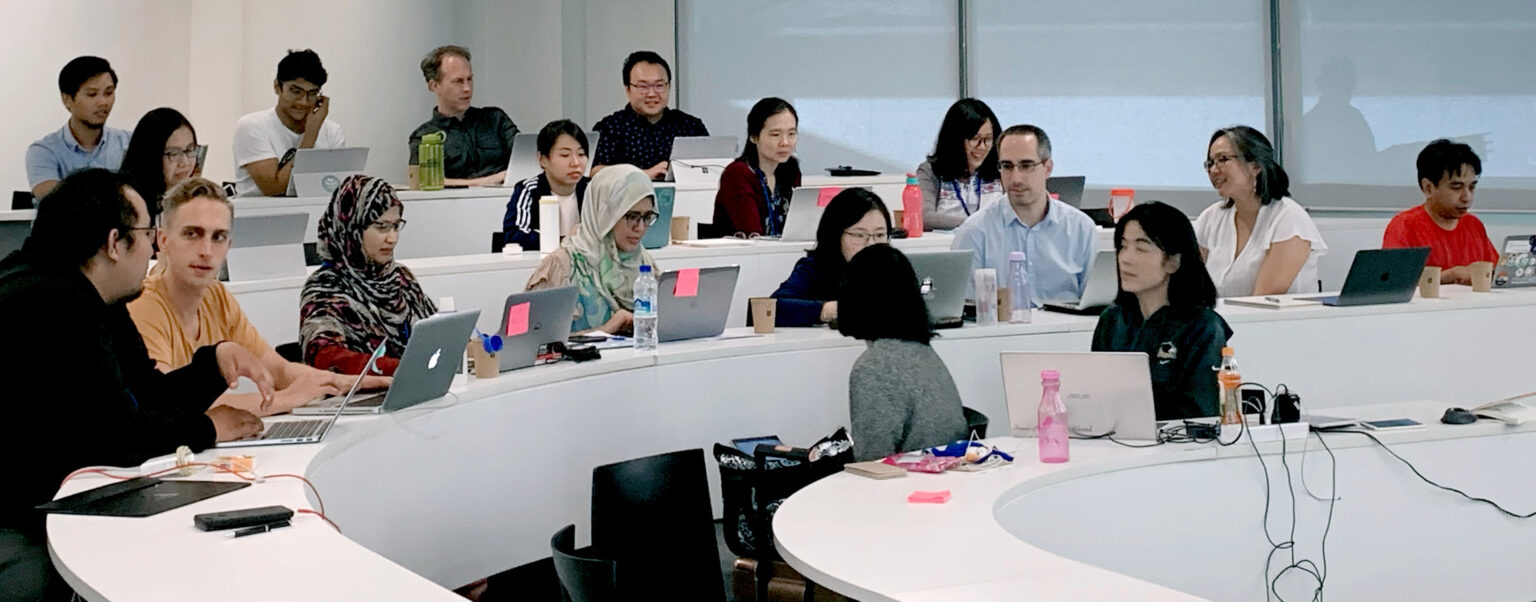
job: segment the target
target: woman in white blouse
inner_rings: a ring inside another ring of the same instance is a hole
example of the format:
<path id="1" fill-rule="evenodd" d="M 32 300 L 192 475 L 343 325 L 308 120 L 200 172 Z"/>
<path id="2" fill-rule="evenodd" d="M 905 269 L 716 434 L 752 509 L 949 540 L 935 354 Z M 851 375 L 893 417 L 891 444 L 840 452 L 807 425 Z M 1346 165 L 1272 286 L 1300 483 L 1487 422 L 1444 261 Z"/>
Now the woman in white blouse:
<path id="1" fill-rule="evenodd" d="M 1217 130 L 1212 136 L 1204 164 L 1212 185 L 1223 199 L 1206 208 L 1195 221 L 1195 231 L 1207 269 L 1221 297 L 1251 296 L 1314 292 L 1320 290 L 1316 262 L 1328 248 L 1306 210 L 1289 197 L 1289 177 L 1275 159 L 1273 147 L 1263 134 L 1248 126 L 1233 126 Z"/>

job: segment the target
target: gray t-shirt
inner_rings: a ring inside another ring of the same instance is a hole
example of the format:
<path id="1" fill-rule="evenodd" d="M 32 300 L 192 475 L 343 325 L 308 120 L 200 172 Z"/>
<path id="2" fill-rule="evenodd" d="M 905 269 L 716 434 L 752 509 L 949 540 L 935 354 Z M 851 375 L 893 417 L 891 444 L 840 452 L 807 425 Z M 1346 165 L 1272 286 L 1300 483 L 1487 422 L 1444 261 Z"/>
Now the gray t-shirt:
<path id="1" fill-rule="evenodd" d="M 929 345 L 896 339 L 879 339 L 868 344 L 868 348 L 855 362 L 849 377 L 850 393 L 851 435 L 857 461 L 876 460 L 892 454 L 945 444 L 964 438 L 966 425 L 958 390 L 945 364 Z"/>

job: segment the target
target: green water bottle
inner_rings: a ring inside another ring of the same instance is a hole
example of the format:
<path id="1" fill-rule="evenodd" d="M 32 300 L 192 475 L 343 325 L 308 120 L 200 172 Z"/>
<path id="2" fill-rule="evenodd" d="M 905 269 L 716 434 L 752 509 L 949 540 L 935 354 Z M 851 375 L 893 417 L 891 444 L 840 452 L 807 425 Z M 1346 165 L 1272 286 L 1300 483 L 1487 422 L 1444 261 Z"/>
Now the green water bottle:
<path id="1" fill-rule="evenodd" d="M 444 189 L 444 149 L 443 144 L 445 137 L 444 132 L 435 132 L 422 136 L 418 149 L 418 178 L 420 190 L 433 191 Z"/>

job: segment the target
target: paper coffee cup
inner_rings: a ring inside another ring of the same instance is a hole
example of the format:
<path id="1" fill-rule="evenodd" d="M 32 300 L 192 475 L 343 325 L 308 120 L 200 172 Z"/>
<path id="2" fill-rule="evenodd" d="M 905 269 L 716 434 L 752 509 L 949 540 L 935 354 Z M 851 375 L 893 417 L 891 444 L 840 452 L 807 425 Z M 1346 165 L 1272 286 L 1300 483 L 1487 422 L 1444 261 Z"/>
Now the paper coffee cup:
<path id="1" fill-rule="evenodd" d="M 753 318 L 754 332 L 760 334 L 774 333 L 776 322 L 776 299 L 769 297 L 755 297 L 749 299 L 750 309 Z"/>
<path id="2" fill-rule="evenodd" d="M 1439 294 L 1440 281 L 1442 276 L 1442 271 L 1440 267 L 1429 266 L 1424 268 L 1418 285 L 1420 298 L 1437 298 Z"/>
<path id="3" fill-rule="evenodd" d="M 1489 292 L 1492 286 L 1494 263 L 1484 261 L 1482 262 L 1474 262 L 1468 266 L 1471 273 L 1472 287 L 1475 292 Z"/>
<path id="4" fill-rule="evenodd" d="M 671 239 L 675 241 L 690 240 L 690 228 L 691 224 L 688 216 L 676 216 L 671 218 L 670 230 Z"/>

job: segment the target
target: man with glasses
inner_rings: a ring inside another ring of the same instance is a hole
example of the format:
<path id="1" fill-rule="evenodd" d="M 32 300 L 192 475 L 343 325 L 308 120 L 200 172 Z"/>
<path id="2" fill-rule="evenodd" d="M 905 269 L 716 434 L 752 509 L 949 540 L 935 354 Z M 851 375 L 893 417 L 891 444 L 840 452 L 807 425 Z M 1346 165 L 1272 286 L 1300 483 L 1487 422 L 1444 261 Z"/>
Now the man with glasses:
<path id="1" fill-rule="evenodd" d="M 341 125 L 327 119 L 329 111 L 329 99 L 320 92 L 327 79 L 327 73 L 314 50 L 291 51 L 279 62 L 274 87 L 277 99 L 275 108 L 245 115 L 238 122 L 234 132 L 234 155 L 236 167 L 236 196 L 280 196 L 286 194 L 296 149 L 332 149 L 346 146 Z"/>
<path id="2" fill-rule="evenodd" d="M 0 453 L 17 460 L 0 495 L 0 600 L 68 600 L 68 590 L 50 564 L 42 513 L 32 508 L 50 500 L 68 474 L 86 466 L 137 466 L 151 457 L 174 453 L 183 444 L 198 452 L 218 441 L 233 440 L 260 432 L 263 423 L 252 414 L 228 406 L 210 407 L 214 400 L 244 376 L 255 382 L 265 404 L 271 401 L 272 377 L 256 357 L 236 344 L 223 343 L 198 349 L 187 367 L 166 374 L 155 370 L 122 304 L 140 294 L 157 232 L 144 201 L 120 174 L 93 167 L 67 176 L 41 202 L 30 234 L 21 249 L 0 260 L 0 312 L 17 318 L 8 324 L 8 344 L 0 346 L 0 377 L 7 382 L 9 434 L 0 440 Z"/>
<path id="3" fill-rule="evenodd" d="M 1050 197 L 1045 185 L 1054 168 L 1049 137 L 1042 129 L 1032 125 L 1017 125 L 1006 129 L 998 140 L 998 168 L 1009 201 L 991 203 L 971 215 L 955 232 L 952 248 L 973 251 L 973 269 L 992 268 L 997 271 L 999 287 L 1007 287 L 1010 253 L 1021 251 L 1025 253 L 1031 304 L 1038 307 L 1043 301 L 1071 301 L 1080 298 L 1095 249 L 1096 227 L 1092 219 L 1080 210 Z M 968 279 L 968 298 L 975 299 L 972 281 Z"/>
<path id="4" fill-rule="evenodd" d="M 107 60 L 93 56 L 83 56 L 70 60 L 59 73 L 58 82 L 61 101 L 70 115 L 66 126 L 31 144 L 24 155 L 29 186 L 35 198 L 40 198 L 53 189 L 64 176 L 79 170 L 95 167 L 117 170 L 122 164 L 131 136 L 128 131 L 104 126 L 115 104 L 115 90 L 119 79 Z"/>
<path id="5" fill-rule="evenodd" d="M 143 294 L 127 306 L 154 366 L 165 373 L 188 365 L 201 347 L 221 341 L 234 342 L 257 356 L 274 377 L 275 399 L 264 409 L 257 394 L 224 393 L 216 403 L 236 407 L 260 415 L 282 413 L 328 395 L 335 395 L 348 390 L 354 378 L 283 359 L 254 328 L 236 299 L 217 278 L 231 246 L 233 206 L 216 183 L 195 176 L 173 187 L 162 200 L 162 224 L 158 236 L 158 265 L 163 266 L 144 279 Z M 388 377 L 368 376 L 361 388 L 379 388 L 389 385 Z"/>
<path id="6" fill-rule="evenodd" d="M 420 66 L 428 88 L 437 98 L 429 120 L 416 128 L 408 138 L 409 166 L 418 166 L 418 147 L 423 135 L 441 131 L 446 135 L 443 143 L 444 185 L 449 186 L 487 186 L 503 184 L 518 127 L 502 109 L 495 107 L 473 107 L 474 78 L 469 50 L 461 46 L 447 45 L 432 50 L 422 61 Z"/>
<path id="7" fill-rule="evenodd" d="M 637 51 L 627 56 L 623 66 L 623 81 L 629 105 L 599 121 L 592 129 L 600 133 L 591 171 L 593 175 L 606 166 L 625 163 L 637 166 L 655 181 L 666 176 L 674 137 L 709 136 L 703 122 L 698 118 L 668 106 L 670 95 L 672 73 L 666 60 L 653 51 Z"/>

